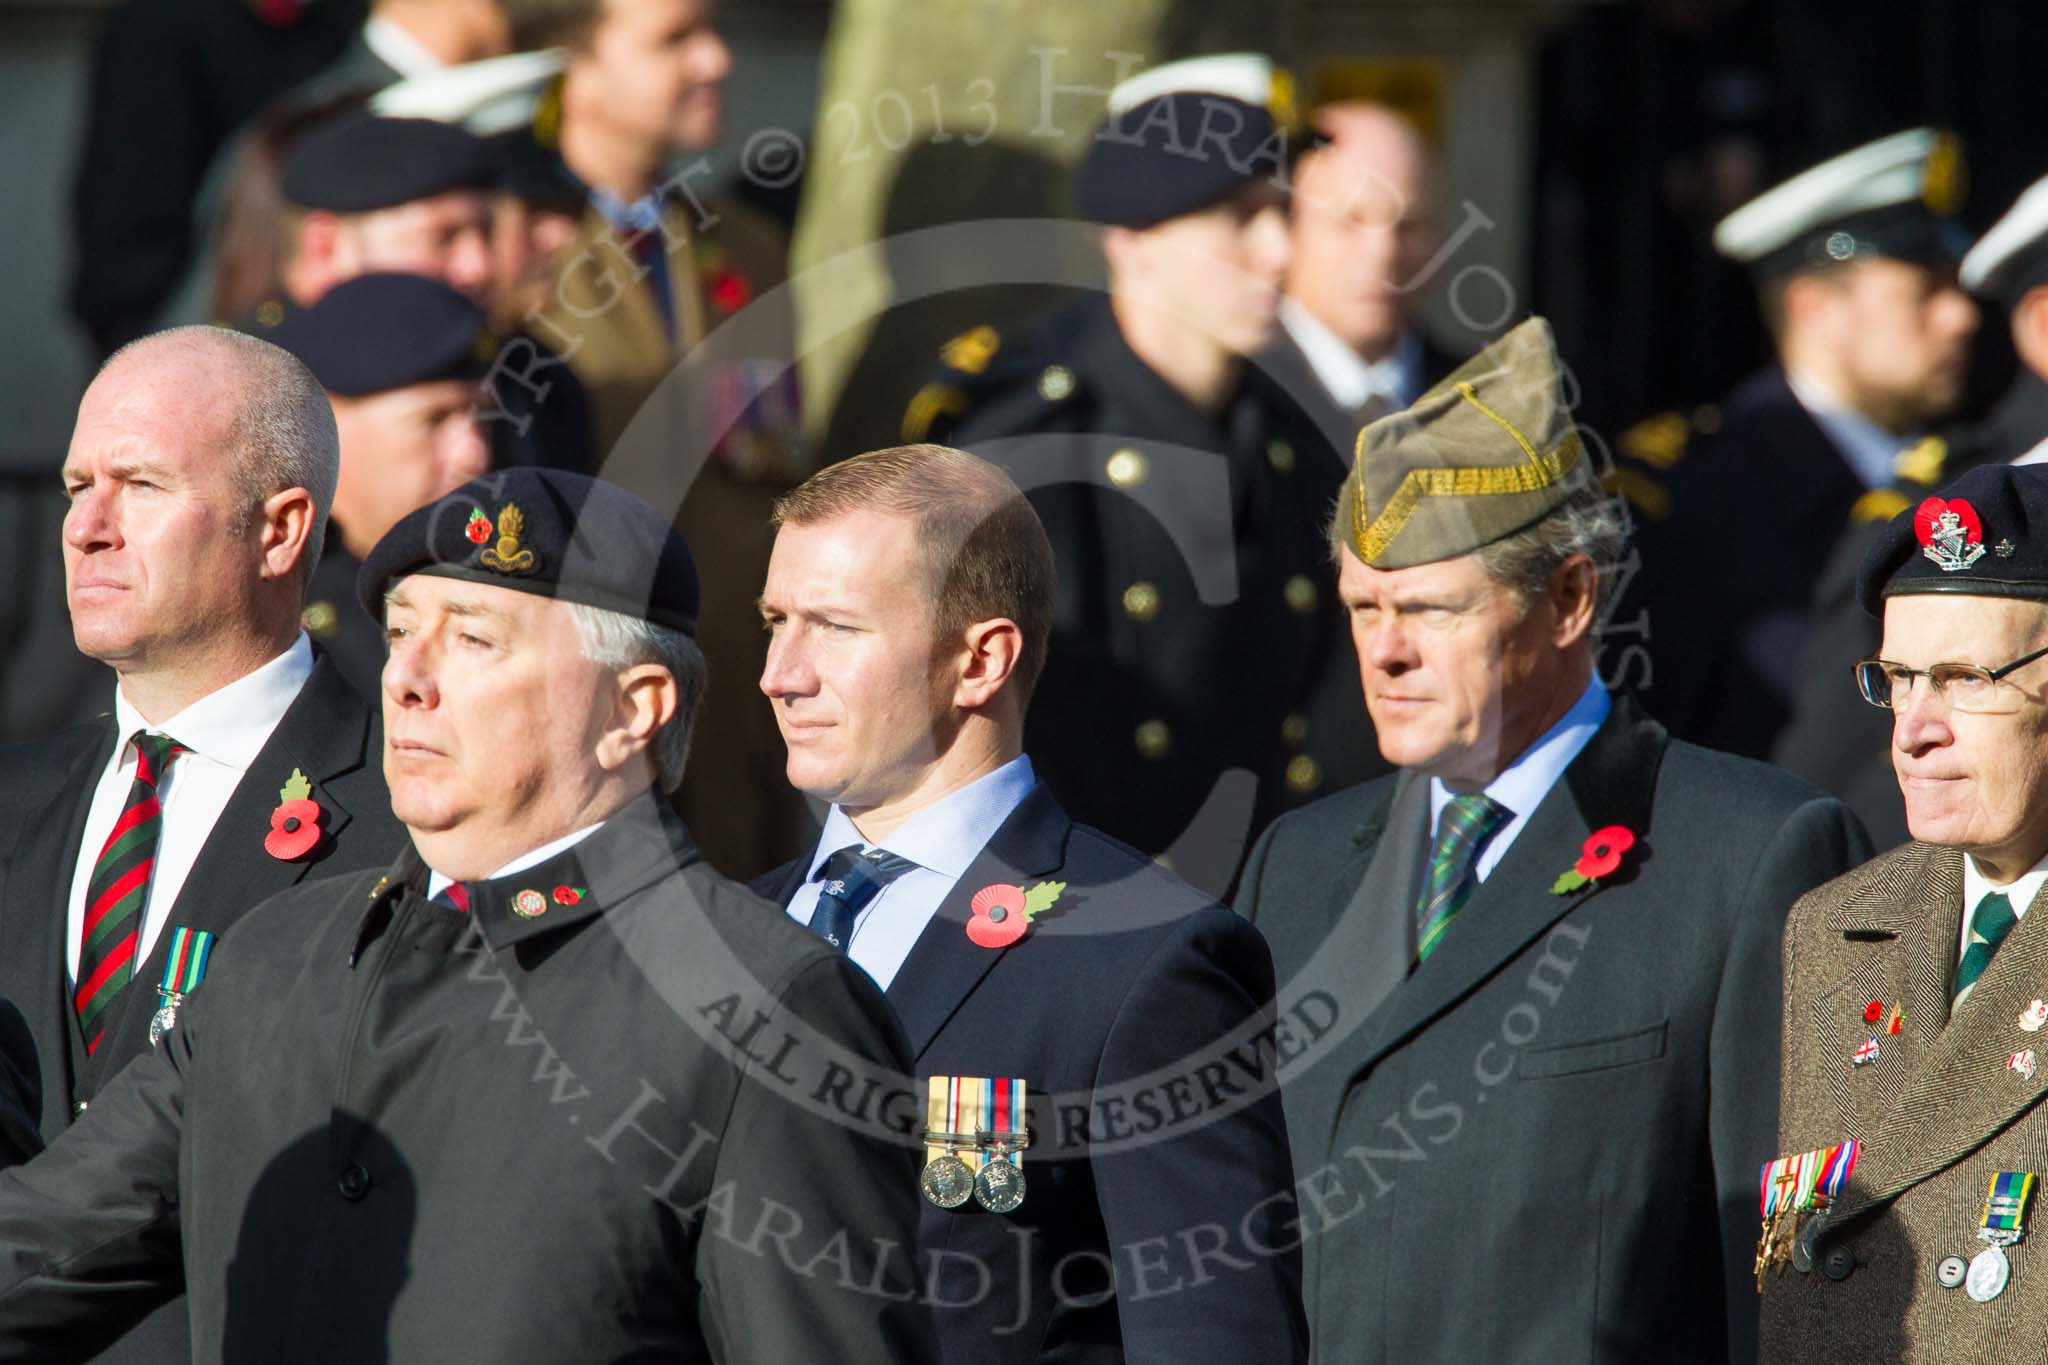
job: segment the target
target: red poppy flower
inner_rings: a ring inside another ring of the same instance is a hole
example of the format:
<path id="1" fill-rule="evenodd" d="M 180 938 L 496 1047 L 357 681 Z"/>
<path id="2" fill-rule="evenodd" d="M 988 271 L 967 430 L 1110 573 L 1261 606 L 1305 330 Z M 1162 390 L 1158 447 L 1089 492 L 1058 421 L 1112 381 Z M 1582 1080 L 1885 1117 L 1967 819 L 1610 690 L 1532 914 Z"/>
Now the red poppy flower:
<path id="1" fill-rule="evenodd" d="M 727 269 L 711 281 L 708 293 L 711 302 L 721 313 L 732 313 L 743 307 L 752 299 L 752 289 L 748 280 L 736 272 Z"/>
<path id="2" fill-rule="evenodd" d="M 465 525 L 465 534 L 472 543 L 483 544 L 489 540 L 493 531 L 492 522 L 479 510 L 474 510 Z"/>
<path id="3" fill-rule="evenodd" d="M 554 901 L 558 904 L 565 906 L 573 906 L 579 904 L 585 892 L 580 888 L 563 885 L 554 888 L 552 894 Z"/>
<path id="4" fill-rule="evenodd" d="M 1614 825 L 1595 831 L 1586 840 L 1574 869 L 1580 876 L 1592 880 L 1612 874 L 1620 865 L 1623 856 L 1636 842 L 1635 835 L 1624 826 Z"/>
<path id="5" fill-rule="evenodd" d="M 1030 922 L 1025 912 L 1026 898 L 1023 889 L 1013 884 L 998 883 L 987 886 L 975 893 L 970 902 L 971 917 L 966 927 L 967 936 L 978 946 L 994 949 L 1006 948 L 1022 937 Z"/>
<path id="6" fill-rule="evenodd" d="M 321 836 L 319 826 L 321 809 L 316 801 L 308 798 L 283 801 L 272 813 L 269 832 L 265 835 L 264 848 L 271 856 L 284 861 L 292 861 L 304 856 L 317 844 Z"/>
<path id="7" fill-rule="evenodd" d="M 1864 1019 L 1868 1022 L 1876 1023 L 1883 1017 L 1884 1007 L 1881 1001 L 1873 1000 L 1867 1003 L 1864 1012 Z"/>
<path id="8" fill-rule="evenodd" d="M 1932 545 L 1941 517 L 1947 513 L 1954 513 L 1964 534 L 1965 544 L 1976 545 L 1982 542 L 1982 525 L 1979 515 L 1971 503 L 1964 499 L 1946 500 L 1937 497 L 1928 497 L 1916 509 L 1913 522 L 1916 538 L 1922 546 Z"/>

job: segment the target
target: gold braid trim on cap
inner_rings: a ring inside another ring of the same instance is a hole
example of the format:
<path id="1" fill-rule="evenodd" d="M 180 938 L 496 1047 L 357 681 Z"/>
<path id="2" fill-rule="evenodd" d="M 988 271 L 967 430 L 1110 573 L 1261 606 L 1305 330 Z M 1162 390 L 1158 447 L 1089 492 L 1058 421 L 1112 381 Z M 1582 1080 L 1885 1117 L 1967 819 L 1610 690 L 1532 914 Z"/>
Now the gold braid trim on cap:
<path id="1" fill-rule="evenodd" d="M 1462 396 L 1508 433 L 1527 455 L 1527 461 L 1509 466 L 1426 469 L 1410 470 L 1377 517 L 1368 517 L 1362 468 L 1364 430 L 1360 433 L 1353 463 L 1357 485 L 1352 501 L 1352 545 L 1364 563 L 1371 566 L 1390 546 L 1426 496 L 1469 497 L 1535 492 L 1553 485 L 1578 464 L 1584 452 L 1576 427 L 1550 453 L 1540 453 L 1513 425 L 1478 399 L 1470 383 L 1457 385 Z"/>

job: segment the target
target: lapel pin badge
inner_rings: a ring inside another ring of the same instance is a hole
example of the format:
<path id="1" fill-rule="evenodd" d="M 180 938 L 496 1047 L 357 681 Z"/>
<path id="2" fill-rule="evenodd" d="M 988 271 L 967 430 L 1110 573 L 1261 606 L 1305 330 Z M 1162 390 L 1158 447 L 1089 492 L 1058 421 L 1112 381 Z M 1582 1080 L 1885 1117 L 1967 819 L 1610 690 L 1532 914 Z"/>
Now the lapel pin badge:
<path id="1" fill-rule="evenodd" d="M 1853 1066 L 1862 1067 L 1879 1059 L 1881 1047 L 1875 1037 L 1867 1037 L 1854 1051 L 1851 1058 Z"/>
<path id="2" fill-rule="evenodd" d="M 1863 1010 L 1863 1017 L 1866 1022 L 1873 1023 L 1879 1022 L 1884 1016 L 1884 1006 L 1881 1000 L 1870 1000 Z"/>
<path id="3" fill-rule="evenodd" d="M 1899 1034 L 1902 1028 L 1904 1019 L 1902 1007 L 1894 1005 L 1886 1032 L 1892 1036 Z"/>
<path id="4" fill-rule="evenodd" d="M 514 913 L 524 918 L 535 918 L 545 913 L 548 907 L 548 901 L 538 890 L 527 888 L 518 892 L 513 899 L 512 906 Z"/>
<path id="5" fill-rule="evenodd" d="M 2026 1080 L 2031 1080 L 2035 1076 L 2038 1066 L 2038 1060 L 2035 1052 L 2029 1048 L 2012 1053 L 2007 1060 L 2006 1066 Z"/>
<path id="6" fill-rule="evenodd" d="M 312 797 L 312 787 L 302 770 L 295 766 L 289 779 L 280 790 L 280 803 L 271 813 L 269 829 L 264 838 L 264 849 L 273 857 L 283 861 L 296 861 L 310 852 L 320 840 L 322 809 Z"/>
<path id="7" fill-rule="evenodd" d="M 2018 1026 L 2022 1031 L 2031 1033 L 2040 1030 L 2044 1024 L 2048 1022 L 2048 1002 L 2037 998 L 2019 1015 Z"/>

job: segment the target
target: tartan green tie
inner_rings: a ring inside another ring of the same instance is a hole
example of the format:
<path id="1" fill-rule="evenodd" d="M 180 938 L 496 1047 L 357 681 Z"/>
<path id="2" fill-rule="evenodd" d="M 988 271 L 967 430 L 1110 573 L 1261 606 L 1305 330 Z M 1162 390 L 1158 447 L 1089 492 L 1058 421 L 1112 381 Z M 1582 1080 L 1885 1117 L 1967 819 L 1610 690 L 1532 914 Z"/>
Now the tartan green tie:
<path id="1" fill-rule="evenodd" d="M 1952 999 L 1952 1011 L 1961 1006 L 1987 967 L 1999 946 L 2019 919 L 2004 892 L 1988 892 L 1980 901 L 1971 919 L 1967 946 L 1956 969 Z"/>
<path id="2" fill-rule="evenodd" d="M 1514 816 L 1510 810 L 1481 793 L 1454 795 L 1440 816 L 1425 885 L 1417 907 L 1418 961 L 1425 960 L 1435 949 L 1449 923 L 1469 897 L 1476 883 L 1474 871 L 1479 855 L 1492 835 Z"/>

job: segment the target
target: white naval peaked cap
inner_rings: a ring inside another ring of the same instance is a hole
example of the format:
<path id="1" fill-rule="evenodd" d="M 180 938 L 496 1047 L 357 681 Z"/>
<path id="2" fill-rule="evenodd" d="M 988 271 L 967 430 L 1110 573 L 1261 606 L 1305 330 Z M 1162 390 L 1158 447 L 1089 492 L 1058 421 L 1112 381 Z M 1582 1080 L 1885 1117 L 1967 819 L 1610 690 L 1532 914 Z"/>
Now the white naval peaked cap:
<path id="1" fill-rule="evenodd" d="M 1712 239 L 1716 252 L 1767 274 L 1878 255 L 1915 259 L 1961 255 L 1959 232 L 1950 221 L 1964 196 L 1961 146 L 1951 134 L 1923 126 L 1889 136 L 1833 157 L 1788 179 L 1729 214 L 1716 227 Z"/>
<path id="2" fill-rule="evenodd" d="M 552 48 L 456 65 L 395 83 L 371 98 L 370 111 L 384 117 L 415 117 L 459 124 L 475 135 L 487 137 L 531 126 L 542 91 L 566 66 L 566 52 Z"/>
<path id="3" fill-rule="evenodd" d="M 1115 85 L 1108 96 L 1107 111 L 1115 119 L 1156 96 L 1175 93 L 1208 93 L 1229 97 L 1259 108 L 1269 107 L 1273 98 L 1276 69 L 1269 57 L 1252 51 L 1190 58 L 1158 65 Z"/>
<path id="4" fill-rule="evenodd" d="M 2048 265 L 2048 251 L 2048 177 L 2041 178 L 2024 191 L 2009 209 L 1982 237 L 1963 260 L 1959 280 L 1971 293 L 2004 296 L 2010 301 L 2040 279 L 2021 280 L 2036 273 L 2039 266 Z"/>

